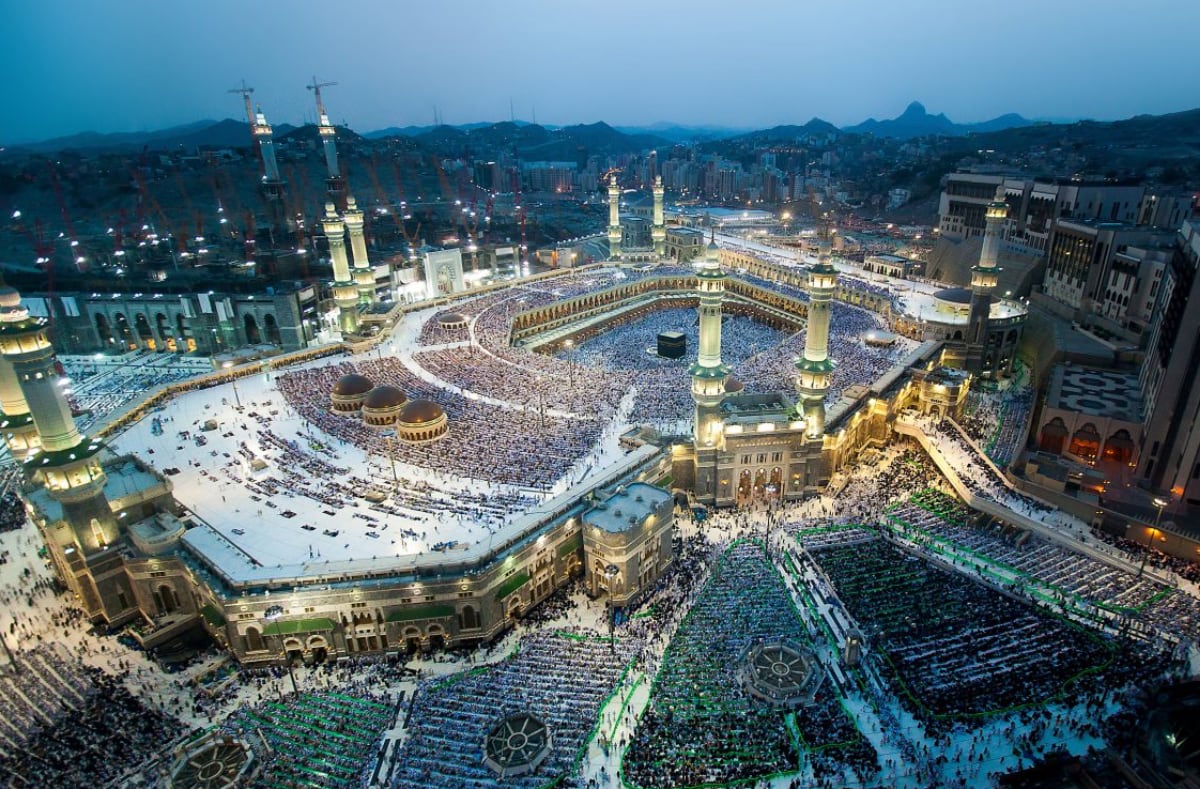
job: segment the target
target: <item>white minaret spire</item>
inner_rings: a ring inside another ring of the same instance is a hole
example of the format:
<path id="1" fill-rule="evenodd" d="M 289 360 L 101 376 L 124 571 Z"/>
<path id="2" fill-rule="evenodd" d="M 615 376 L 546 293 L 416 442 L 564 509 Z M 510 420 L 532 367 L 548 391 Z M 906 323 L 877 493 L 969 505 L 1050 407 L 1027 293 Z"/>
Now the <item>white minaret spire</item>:
<path id="1" fill-rule="evenodd" d="M 357 306 L 359 298 L 358 288 L 352 278 L 348 261 L 345 240 L 345 222 L 337 213 L 333 202 L 327 202 L 325 208 L 325 217 L 320 221 L 328 242 L 333 270 L 333 297 L 339 311 L 339 325 L 343 333 L 352 334 L 358 330 L 358 321 Z"/>
<path id="2" fill-rule="evenodd" d="M 653 199 L 653 213 L 652 238 L 655 254 L 660 258 L 664 255 L 666 234 L 663 203 L 664 191 L 661 175 L 657 175 L 652 189 Z"/>
<path id="3" fill-rule="evenodd" d="M 797 375 L 796 386 L 806 423 L 806 434 L 810 439 L 823 435 L 825 417 L 824 400 L 835 365 L 828 353 L 832 298 L 836 287 L 837 271 L 831 261 L 832 229 L 826 226 L 822 233 L 818 250 L 818 263 L 810 269 L 809 288 L 810 299 L 807 320 L 804 356 L 796 362 Z"/>
<path id="4" fill-rule="evenodd" d="M 699 344 L 696 362 L 690 366 L 693 399 L 696 405 L 694 432 L 697 450 L 718 446 L 722 440 L 719 406 L 725 395 L 725 386 L 730 370 L 721 360 L 721 318 L 725 273 L 720 266 L 714 237 L 710 242 L 705 258 L 697 266 L 699 306 Z"/>
<path id="5" fill-rule="evenodd" d="M 357 287 L 359 303 L 369 306 L 375 303 L 375 282 L 365 241 L 363 212 L 357 208 L 356 201 L 353 195 L 347 195 L 347 208 L 344 214 L 344 219 L 349 235 L 353 269 L 353 279 Z"/>
<path id="6" fill-rule="evenodd" d="M 262 158 L 264 167 L 264 181 L 270 183 L 277 183 L 281 181 L 279 169 L 273 146 L 273 131 L 266 119 L 260 105 L 256 111 L 254 124 L 252 130 L 253 134 L 259 145 L 260 154 Z"/>
<path id="7" fill-rule="evenodd" d="M 610 259 L 617 260 L 621 259 L 621 243 L 622 237 L 619 212 L 619 202 L 621 191 L 617 180 L 617 176 L 614 171 L 610 176 L 608 191 L 609 203 L 609 218 L 608 235 L 610 251 Z"/>
<path id="8" fill-rule="evenodd" d="M 972 268 L 970 285 L 972 292 L 968 325 L 966 362 L 968 370 L 975 373 L 992 373 L 995 360 L 986 358 L 987 330 L 993 290 L 998 283 L 998 277 L 1001 270 L 997 265 L 998 256 L 1008 211 L 1003 182 L 996 189 L 993 201 L 988 205 L 985 215 L 985 231 L 978 264 Z"/>
<path id="9" fill-rule="evenodd" d="M 333 201 L 338 210 L 342 211 L 346 210 L 346 200 L 348 192 L 346 175 L 341 172 L 336 143 L 336 129 L 330 121 L 324 105 L 321 93 L 322 88 L 336 85 L 336 82 L 319 82 L 314 75 L 312 83 L 305 87 L 315 94 L 318 119 L 318 130 L 322 143 L 327 169 L 326 185 L 329 199 Z"/>

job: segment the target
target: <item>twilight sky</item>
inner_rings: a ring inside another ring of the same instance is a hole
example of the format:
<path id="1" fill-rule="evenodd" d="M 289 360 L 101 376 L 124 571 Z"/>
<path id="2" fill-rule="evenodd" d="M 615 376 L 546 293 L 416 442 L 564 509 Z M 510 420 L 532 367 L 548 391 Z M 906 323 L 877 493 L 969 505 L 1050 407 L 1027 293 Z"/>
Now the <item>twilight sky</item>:
<path id="1" fill-rule="evenodd" d="M 748 3 L 723 0 L 289 0 L 2 0 L 0 142 L 17 142 L 92 130 L 106 132 L 154 129 L 206 118 L 242 117 L 241 99 L 225 92 L 245 78 L 272 122 L 300 123 L 316 115 L 306 84 L 315 75 L 340 84 L 325 93 L 332 120 L 362 130 L 432 122 L 435 104 L 444 123 L 507 120 L 511 102 L 518 118 L 565 124 L 604 120 L 617 126 L 669 122 L 747 127 L 803 122 L 815 115 L 839 125 L 898 115 L 912 99 L 959 122 L 979 121 L 1010 111 L 1037 118 L 1086 117 L 1112 119 L 1200 107 L 1194 36 L 1200 25 L 1199 0 L 760 0 Z"/>

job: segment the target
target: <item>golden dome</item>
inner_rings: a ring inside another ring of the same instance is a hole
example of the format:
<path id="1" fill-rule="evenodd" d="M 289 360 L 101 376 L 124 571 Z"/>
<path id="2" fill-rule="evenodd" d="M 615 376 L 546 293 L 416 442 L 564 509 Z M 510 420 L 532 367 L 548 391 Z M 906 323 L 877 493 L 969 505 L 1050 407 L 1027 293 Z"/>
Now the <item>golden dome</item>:
<path id="1" fill-rule="evenodd" d="M 382 385 L 369 390 L 363 402 L 363 408 L 369 410 L 383 410 L 398 407 L 404 404 L 408 399 L 404 392 L 394 386 Z"/>
<path id="2" fill-rule="evenodd" d="M 21 299 L 19 292 L 15 288 L 5 285 L 0 287 L 0 307 L 19 307 Z"/>
<path id="3" fill-rule="evenodd" d="M 412 425 L 433 422 L 445 416 L 444 409 L 435 402 L 428 400 L 413 400 L 404 406 L 397 418 L 399 423 Z"/>
<path id="4" fill-rule="evenodd" d="M 352 373 L 343 376 L 336 381 L 331 394 L 348 397 L 363 395 L 372 390 L 373 384 L 368 378 L 356 373 Z"/>

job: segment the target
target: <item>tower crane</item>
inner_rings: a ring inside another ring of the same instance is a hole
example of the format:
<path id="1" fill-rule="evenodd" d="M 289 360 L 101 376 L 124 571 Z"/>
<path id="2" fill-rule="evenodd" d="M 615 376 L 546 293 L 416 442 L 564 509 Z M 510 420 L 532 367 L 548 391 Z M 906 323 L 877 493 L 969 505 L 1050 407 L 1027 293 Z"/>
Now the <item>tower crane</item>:
<path id="1" fill-rule="evenodd" d="M 325 87 L 336 86 L 338 82 L 318 82 L 314 75 L 312 84 L 306 85 L 306 89 L 314 92 L 318 113 L 318 119 L 319 123 L 323 124 L 327 123 L 327 114 L 324 107 L 321 95 L 321 88 Z"/>
<path id="2" fill-rule="evenodd" d="M 247 86 L 243 79 L 241 87 L 228 90 L 227 92 L 232 94 L 234 93 L 242 95 L 244 100 L 247 119 L 249 124 L 252 128 L 255 124 L 255 117 L 250 96 L 254 93 L 254 88 Z"/>

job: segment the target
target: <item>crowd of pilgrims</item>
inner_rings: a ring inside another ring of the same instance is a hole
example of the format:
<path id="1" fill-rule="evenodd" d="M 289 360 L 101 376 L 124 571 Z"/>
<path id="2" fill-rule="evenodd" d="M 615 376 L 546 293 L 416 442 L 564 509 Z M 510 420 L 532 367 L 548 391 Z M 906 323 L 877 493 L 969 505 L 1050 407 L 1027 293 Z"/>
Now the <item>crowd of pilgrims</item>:
<path id="1" fill-rule="evenodd" d="M 442 389 L 417 376 L 394 357 L 375 358 L 360 358 L 356 364 L 346 361 L 288 372 L 278 376 L 278 388 L 291 407 L 302 417 L 335 439 L 358 446 L 369 454 L 480 480 L 548 490 L 566 470 L 590 454 L 606 423 L 594 418 L 566 418 L 535 409 L 505 408 Z M 328 407 L 328 394 L 341 376 L 358 372 L 378 385 L 395 385 L 411 399 L 429 399 L 438 402 L 449 416 L 449 429 L 445 435 L 429 444 L 413 444 L 393 439 L 365 425 L 359 417 L 333 414 Z"/>
<path id="2" fill-rule="evenodd" d="M 1079 598 L 1094 606 L 1120 611 L 1135 624 L 1186 642 L 1200 637 L 1200 601 L 1191 595 L 1173 590 L 1150 577 L 1130 578 L 1129 573 L 1088 555 L 1072 550 L 1061 544 L 1003 524 L 969 525 L 966 506 L 944 494 L 932 490 L 919 493 L 909 505 L 890 511 L 889 517 L 962 549 L 985 556 L 988 560 L 1016 570 L 1068 596 Z"/>
<path id="3" fill-rule="evenodd" d="M 136 770 L 187 731 L 181 721 L 146 706 L 126 690 L 120 675 L 108 674 L 78 662 L 56 646 L 40 644 L 19 654 L 17 665 L 7 665 L 0 669 L 0 700 L 4 709 L 0 719 L 0 773 L 6 776 L 4 785 L 15 787 L 54 787 L 66 789 L 102 786 L 116 781 L 128 772 Z"/>
<path id="4" fill-rule="evenodd" d="M 1200 562 L 1192 561 L 1164 553 L 1139 541 L 1114 535 L 1101 529 L 1093 528 L 1090 534 L 1096 539 L 1118 548 L 1133 557 L 1138 562 L 1145 558 L 1147 566 L 1169 571 L 1185 581 L 1200 584 Z"/>
<path id="5" fill-rule="evenodd" d="M 158 387 L 178 382 L 202 373 L 213 371 L 210 359 L 166 354 L 144 350 L 118 356 L 104 356 L 98 359 L 94 356 L 58 357 L 71 381 L 68 397 L 80 431 L 87 432 L 110 412 L 129 403 L 132 398 L 139 398 Z"/>
<path id="6" fill-rule="evenodd" d="M 9 531 L 20 528 L 26 521 L 26 512 L 24 504 L 16 491 L 21 482 L 21 471 L 15 464 L 0 470 L 0 532 Z"/>
<path id="7" fill-rule="evenodd" d="M 988 392 L 974 388 L 969 392 L 963 415 L 958 421 L 964 432 L 981 448 L 998 468 L 1004 469 L 1015 457 L 1020 450 L 1033 404 L 1033 389 L 1027 385 L 1017 385 L 1009 388 L 1000 393 Z"/>
<path id="8" fill-rule="evenodd" d="M 758 542 L 737 541 L 717 560 L 709 582 L 699 593 L 662 656 L 648 708 L 643 713 L 624 755 L 624 774 L 632 784 L 643 787 L 717 785 L 797 770 L 801 762 L 786 724 L 786 710 L 756 700 L 740 685 L 738 667 L 751 645 L 787 638 L 807 644 L 807 631 L 792 607 L 788 592 Z M 795 723 L 808 750 L 807 757 L 818 780 L 840 781 L 852 774 L 858 783 L 876 774 L 879 765 L 873 747 L 857 733 L 852 720 L 843 711 L 836 689 L 827 683 L 820 687 L 813 702 L 796 710 Z"/>
<path id="9" fill-rule="evenodd" d="M 246 789 L 356 789 L 367 786 L 381 748 L 381 734 L 391 725 L 396 713 L 395 705 L 384 695 L 350 687 L 341 687 L 335 692 L 304 692 L 242 708 L 229 717 L 220 728 L 254 746 L 262 765 Z M 258 747 L 264 740 L 270 750 Z"/>
<path id="10" fill-rule="evenodd" d="M 1114 678 L 1105 672 L 1119 650 L 1115 643 L 1015 600 L 955 572 L 940 569 L 879 539 L 848 545 L 809 548 L 811 555 L 846 610 L 863 629 L 867 639 L 884 657 L 876 665 L 897 690 L 896 695 L 934 731 L 946 731 L 955 722 L 969 722 L 974 716 L 1062 698 L 1072 703 L 1100 677 L 1107 683 Z"/>
<path id="11" fill-rule="evenodd" d="M 522 638 L 514 654 L 496 663 L 449 678 L 425 680 L 417 689 L 407 723 L 409 735 L 398 756 L 391 786 L 436 789 L 479 789 L 498 786 L 531 789 L 547 785 L 549 779 L 574 772 L 576 755 L 595 725 L 601 705 L 616 684 L 630 659 L 641 649 L 642 640 L 628 636 L 611 643 L 605 634 L 573 628 L 563 631 L 544 630 Z M 549 755 L 535 772 L 498 781 L 496 775 L 484 762 L 483 745 L 487 734 L 509 716 L 527 712 L 545 724 L 550 733 Z"/>
<path id="12" fill-rule="evenodd" d="M 382 476 L 369 479 L 335 463 L 337 454 L 329 447 L 302 446 L 299 441 L 281 436 L 272 430 L 270 416 L 259 415 L 258 427 L 250 438 L 238 442 L 237 458 L 228 453 L 228 461 L 214 472 L 228 481 L 245 487 L 256 502 L 268 508 L 279 509 L 288 517 L 288 499 L 300 496 L 310 499 L 335 512 L 344 508 L 356 508 L 355 521 L 342 521 L 339 531 L 351 525 L 366 530 L 397 527 L 387 534 L 391 542 L 405 548 L 406 542 L 434 542 L 432 532 L 447 516 L 466 517 L 490 531 L 499 528 L 511 512 L 526 510 L 538 501 L 535 496 L 484 483 L 481 489 L 449 489 L 424 479 Z M 271 473 L 246 474 L 244 462 L 258 458 L 270 459 Z M 404 516 L 409 526 L 384 521 L 388 516 Z M 179 441 L 189 440 L 190 431 L 179 431 Z M 303 528 L 313 524 L 297 523 Z"/>

